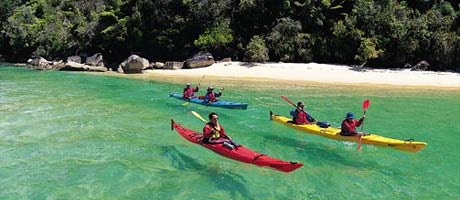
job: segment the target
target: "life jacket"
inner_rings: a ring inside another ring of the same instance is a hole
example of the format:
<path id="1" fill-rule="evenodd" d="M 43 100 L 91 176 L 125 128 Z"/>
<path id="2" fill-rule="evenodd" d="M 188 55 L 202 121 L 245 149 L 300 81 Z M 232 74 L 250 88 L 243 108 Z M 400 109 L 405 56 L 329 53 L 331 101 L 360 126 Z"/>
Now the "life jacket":
<path id="1" fill-rule="evenodd" d="M 220 125 L 218 125 L 215 127 L 209 122 L 207 125 L 213 130 L 210 138 L 213 139 L 219 139 L 220 137 L 220 133 L 221 129 Z"/>
<path id="2" fill-rule="evenodd" d="M 187 88 L 184 88 L 183 94 L 183 98 L 188 98 L 194 96 L 194 93 L 195 89 L 191 87 Z"/>
<path id="3" fill-rule="evenodd" d="M 218 127 L 213 127 L 215 130 L 211 136 L 212 139 L 219 139 L 220 137 L 220 130 L 221 130 L 219 125 L 216 126 Z"/>
<path id="4" fill-rule="evenodd" d="M 296 124 L 306 124 L 310 123 L 307 119 L 307 113 L 304 111 L 299 111 L 301 112 L 295 111 L 294 122 Z"/>
<path id="5" fill-rule="evenodd" d="M 213 92 L 208 92 L 205 97 L 205 101 L 210 102 L 214 102 L 216 98 L 215 93 Z"/>
<path id="6" fill-rule="evenodd" d="M 358 120 L 352 120 L 351 122 L 345 119 L 346 120 L 343 120 L 341 128 L 344 133 L 356 132 L 356 127 L 358 126 L 359 122 Z M 347 130 L 344 130 L 345 129 Z"/>

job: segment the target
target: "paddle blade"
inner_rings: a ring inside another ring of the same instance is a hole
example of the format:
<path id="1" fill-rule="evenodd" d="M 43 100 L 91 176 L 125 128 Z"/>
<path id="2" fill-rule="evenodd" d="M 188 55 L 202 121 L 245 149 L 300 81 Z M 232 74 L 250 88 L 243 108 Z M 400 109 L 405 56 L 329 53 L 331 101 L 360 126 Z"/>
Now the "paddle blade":
<path id="1" fill-rule="evenodd" d="M 367 99 L 363 101 L 363 105 L 362 106 L 364 111 L 367 110 L 370 105 L 370 101 L 371 100 Z"/>
<path id="2" fill-rule="evenodd" d="M 290 100 L 285 96 L 281 96 L 282 100 L 283 99 L 290 104 L 295 107 L 297 106 Z"/>
<path id="3" fill-rule="evenodd" d="M 184 106 L 185 106 L 189 104 L 189 102 L 186 102 L 181 105 Z"/>
<path id="4" fill-rule="evenodd" d="M 207 123 L 207 122 L 201 115 L 194 111 L 191 111 L 192 114 L 199 119 L 205 123 Z"/>

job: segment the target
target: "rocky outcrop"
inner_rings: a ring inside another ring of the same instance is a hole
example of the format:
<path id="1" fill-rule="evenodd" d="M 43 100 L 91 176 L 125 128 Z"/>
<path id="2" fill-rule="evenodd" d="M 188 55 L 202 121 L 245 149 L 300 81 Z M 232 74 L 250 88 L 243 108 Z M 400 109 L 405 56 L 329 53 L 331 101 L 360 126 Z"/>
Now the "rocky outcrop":
<path id="1" fill-rule="evenodd" d="M 47 60 L 42 57 L 35 57 L 27 60 L 27 64 L 28 64 L 30 68 L 38 70 L 41 70 L 52 69 L 52 62 Z"/>
<path id="2" fill-rule="evenodd" d="M 91 66 L 71 61 L 68 61 L 68 62 L 64 64 L 66 65 L 58 70 L 65 71 L 86 71 L 103 72 L 107 72 L 107 68 L 105 67 L 95 66 Z"/>
<path id="3" fill-rule="evenodd" d="M 121 71 L 125 73 L 142 73 L 142 70 L 147 67 L 149 66 L 149 61 L 146 59 L 136 55 L 131 55 L 131 56 L 119 65 L 119 72 Z"/>
<path id="4" fill-rule="evenodd" d="M 213 57 L 210 53 L 206 52 L 200 52 L 196 54 L 191 58 L 187 59 L 185 63 L 184 68 L 197 68 L 206 67 L 211 65 L 215 63 L 215 61 Z"/>

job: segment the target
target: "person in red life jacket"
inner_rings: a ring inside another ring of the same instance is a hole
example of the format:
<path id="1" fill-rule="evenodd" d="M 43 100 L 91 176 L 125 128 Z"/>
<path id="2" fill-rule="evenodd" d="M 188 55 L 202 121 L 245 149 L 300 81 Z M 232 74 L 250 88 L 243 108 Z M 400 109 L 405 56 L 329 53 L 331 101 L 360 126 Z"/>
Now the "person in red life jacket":
<path id="1" fill-rule="evenodd" d="M 197 86 L 194 88 L 192 88 L 190 83 L 187 83 L 186 86 L 183 91 L 183 98 L 186 99 L 190 100 L 191 98 L 195 98 L 195 97 L 194 93 L 199 91 L 199 87 Z"/>
<path id="2" fill-rule="evenodd" d="M 304 110 L 304 106 L 303 102 L 298 102 L 297 105 L 296 109 L 292 110 L 290 113 L 290 114 L 293 118 L 292 122 L 295 124 L 306 124 L 315 123 L 318 121 L 316 120 Z"/>
<path id="3" fill-rule="evenodd" d="M 209 118 L 210 122 L 206 123 L 203 129 L 203 135 L 202 142 L 206 144 L 222 144 L 226 147 L 230 149 L 234 149 L 240 146 L 240 145 L 232 140 L 225 132 L 225 130 L 223 126 L 218 123 L 218 114 L 214 112 L 213 112 L 209 114 Z"/>
<path id="4" fill-rule="evenodd" d="M 360 135 L 362 136 L 367 135 L 362 132 L 358 132 L 356 131 L 356 127 L 360 127 L 363 122 L 365 118 L 365 115 L 362 116 L 360 120 L 356 120 L 354 119 L 354 115 L 352 112 L 348 112 L 346 115 L 346 117 L 342 122 L 341 126 L 341 130 L 340 134 L 343 136 L 353 136 Z"/>
<path id="5" fill-rule="evenodd" d="M 214 92 L 214 88 L 211 86 L 210 85 L 207 89 L 207 92 L 204 97 L 204 101 L 205 103 L 209 103 L 216 102 L 218 97 L 220 97 L 222 95 L 222 91 L 218 92 L 219 93 Z"/>

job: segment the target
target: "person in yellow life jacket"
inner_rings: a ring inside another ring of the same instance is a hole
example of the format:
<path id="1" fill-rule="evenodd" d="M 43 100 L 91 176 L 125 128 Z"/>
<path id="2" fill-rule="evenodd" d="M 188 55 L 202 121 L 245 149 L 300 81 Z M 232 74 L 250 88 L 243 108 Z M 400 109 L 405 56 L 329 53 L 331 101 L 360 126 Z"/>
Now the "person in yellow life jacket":
<path id="1" fill-rule="evenodd" d="M 213 112 L 209 114 L 209 118 L 210 122 L 206 123 L 203 129 L 203 137 L 202 142 L 208 144 L 222 144 L 226 147 L 231 149 L 235 149 L 236 148 L 240 145 L 233 141 L 225 132 L 225 130 L 223 126 L 218 123 L 218 114 L 214 112 Z"/>

